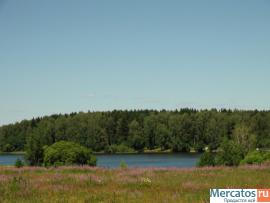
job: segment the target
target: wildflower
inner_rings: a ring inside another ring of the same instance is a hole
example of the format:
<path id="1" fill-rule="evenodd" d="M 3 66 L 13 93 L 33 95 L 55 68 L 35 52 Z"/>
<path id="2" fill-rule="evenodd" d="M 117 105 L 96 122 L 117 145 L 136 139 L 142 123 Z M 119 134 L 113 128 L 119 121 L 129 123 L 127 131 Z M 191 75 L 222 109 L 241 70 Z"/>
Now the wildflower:
<path id="1" fill-rule="evenodd" d="M 141 182 L 147 184 L 151 184 L 151 182 L 152 182 L 150 178 L 144 178 L 144 176 L 141 180 Z"/>

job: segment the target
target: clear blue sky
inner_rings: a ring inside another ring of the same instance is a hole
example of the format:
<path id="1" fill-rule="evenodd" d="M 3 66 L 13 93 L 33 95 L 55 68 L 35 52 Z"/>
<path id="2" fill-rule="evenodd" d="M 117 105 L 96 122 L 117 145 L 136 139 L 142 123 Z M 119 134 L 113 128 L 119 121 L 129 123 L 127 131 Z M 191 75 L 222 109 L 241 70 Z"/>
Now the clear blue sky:
<path id="1" fill-rule="evenodd" d="M 176 0 L 75 0 L 0 0 L 0 125 L 28 118 L 56 113 L 68 113 L 74 111 L 125 109 L 143 109 L 147 108 L 162 109 L 172 109 L 185 107 L 212 108 L 270 109 L 270 0 L 211 0 L 188 0 L 184 1 Z"/>

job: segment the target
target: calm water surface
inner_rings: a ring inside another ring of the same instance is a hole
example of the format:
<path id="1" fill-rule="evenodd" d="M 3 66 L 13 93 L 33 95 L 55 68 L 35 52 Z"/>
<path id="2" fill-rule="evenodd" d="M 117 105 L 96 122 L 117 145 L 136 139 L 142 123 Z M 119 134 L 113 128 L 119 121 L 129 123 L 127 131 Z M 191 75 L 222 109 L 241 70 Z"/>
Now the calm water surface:
<path id="1" fill-rule="evenodd" d="M 14 165 L 14 164 L 18 158 L 19 159 L 24 160 L 24 156 L 22 155 L 16 155 L 4 154 L 0 154 L 0 165 Z"/>
<path id="2" fill-rule="evenodd" d="M 122 155 L 124 154 L 118 155 L 101 155 L 97 156 L 97 165 L 103 167 L 109 167 L 114 168 L 119 167 L 120 163 L 123 161 L 130 167 L 175 167 L 188 168 L 196 166 L 197 161 L 200 156 L 200 154 L 177 153 L 178 154 L 130 154 Z"/>
<path id="3" fill-rule="evenodd" d="M 201 154 L 195 153 L 176 153 L 174 154 L 119 154 L 107 155 L 105 154 L 101 155 L 97 155 L 97 166 L 102 167 L 110 168 L 114 168 L 119 167 L 121 162 L 125 162 L 129 167 L 171 167 L 188 168 L 196 166 L 196 164 Z M 0 165 L 13 165 L 18 158 L 23 159 L 23 155 L 14 155 L 2 154 L 0 157 Z"/>

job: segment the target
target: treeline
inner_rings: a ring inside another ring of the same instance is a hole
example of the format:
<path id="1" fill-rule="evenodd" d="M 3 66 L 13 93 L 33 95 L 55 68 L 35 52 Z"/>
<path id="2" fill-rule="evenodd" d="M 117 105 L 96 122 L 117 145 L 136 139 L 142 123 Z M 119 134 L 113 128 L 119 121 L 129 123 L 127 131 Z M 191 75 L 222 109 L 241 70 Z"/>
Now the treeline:
<path id="1" fill-rule="evenodd" d="M 176 152 L 186 152 L 191 150 L 202 151 L 207 147 L 212 150 L 216 150 L 225 139 L 232 140 L 248 148 L 270 148 L 270 111 L 262 111 L 218 110 L 214 109 L 210 110 L 180 109 L 182 110 L 168 111 L 143 110 L 125 111 L 118 110 L 107 112 L 95 112 L 63 114 L 47 116 L 30 120 L 24 120 L 18 123 L 7 125 L 0 127 L 0 150 L 5 152 L 35 150 L 37 155 L 42 152 L 43 146 L 52 144 L 62 140 L 75 142 L 92 149 L 94 152 L 115 152 L 118 150 L 123 151 L 131 149 L 138 151 L 160 148 L 162 150 L 170 149 Z"/>

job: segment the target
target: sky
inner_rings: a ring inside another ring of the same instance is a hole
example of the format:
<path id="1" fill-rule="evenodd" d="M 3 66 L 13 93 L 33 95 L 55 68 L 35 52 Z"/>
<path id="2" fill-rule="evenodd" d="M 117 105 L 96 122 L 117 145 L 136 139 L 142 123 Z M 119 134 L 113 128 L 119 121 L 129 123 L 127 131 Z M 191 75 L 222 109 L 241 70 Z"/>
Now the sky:
<path id="1" fill-rule="evenodd" d="M 208 108 L 270 109 L 270 0 L 188 0 L 184 1 L 178 0 L 55 0 L 0 0 L 0 125 L 11 123 L 25 119 L 57 113 L 66 113 L 82 111 L 101 111 L 117 109 L 151 109 Z"/>

